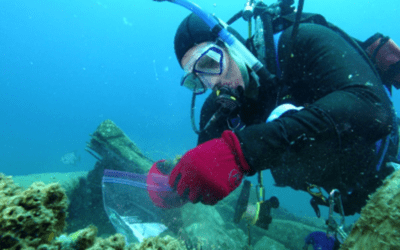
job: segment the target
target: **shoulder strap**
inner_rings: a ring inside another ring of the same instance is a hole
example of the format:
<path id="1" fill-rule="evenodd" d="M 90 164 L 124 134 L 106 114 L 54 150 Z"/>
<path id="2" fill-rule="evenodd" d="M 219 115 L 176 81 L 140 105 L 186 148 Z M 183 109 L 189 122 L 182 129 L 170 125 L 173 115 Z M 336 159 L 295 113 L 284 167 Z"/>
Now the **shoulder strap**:
<path id="1" fill-rule="evenodd" d="M 288 28 L 294 24 L 295 22 L 296 17 L 296 13 L 292 13 L 278 18 L 273 21 L 274 33 L 276 33 L 284 30 Z M 326 20 L 323 16 L 319 14 L 309 13 L 302 13 L 301 20 L 300 18 L 300 23 L 313 23 L 328 26 L 328 22 Z"/>
<path id="2" fill-rule="evenodd" d="M 275 45 L 273 35 L 273 21 L 272 16 L 269 12 L 265 12 L 260 15 L 261 20 L 262 20 L 264 32 L 263 31 L 264 36 L 265 52 L 265 57 L 264 59 L 266 63 L 267 68 L 272 74 L 276 75 L 277 73 L 277 68 L 275 58 L 276 53 L 275 49 Z"/>
<path id="3" fill-rule="evenodd" d="M 286 29 L 294 24 L 296 19 L 296 13 L 293 13 L 275 18 L 268 12 L 266 11 L 262 13 L 261 12 L 260 17 L 263 23 L 264 34 L 265 52 L 265 57 L 263 58 L 266 63 L 268 71 L 276 75 L 278 74 L 278 68 L 276 64 L 276 50 L 274 38 L 274 34 L 282 31 Z M 300 23 L 314 23 L 326 26 L 328 26 L 328 23 L 322 15 L 309 13 L 303 13 L 300 20 Z"/>

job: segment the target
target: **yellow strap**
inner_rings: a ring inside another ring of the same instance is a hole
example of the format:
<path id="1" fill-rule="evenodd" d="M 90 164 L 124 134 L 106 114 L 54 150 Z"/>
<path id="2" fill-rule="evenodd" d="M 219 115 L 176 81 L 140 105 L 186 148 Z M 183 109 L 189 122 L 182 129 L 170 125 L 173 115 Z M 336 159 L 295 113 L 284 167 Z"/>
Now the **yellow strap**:
<path id="1" fill-rule="evenodd" d="M 311 194 L 313 196 L 317 197 L 321 199 L 325 202 L 326 202 L 326 200 L 322 193 L 321 188 L 318 186 L 314 184 L 309 184 L 307 188 L 307 192 Z M 319 190 L 316 192 L 314 192 L 310 189 L 314 189 L 312 188 L 316 188 Z"/>
<path id="2" fill-rule="evenodd" d="M 259 217 L 260 209 L 260 204 L 263 202 L 257 202 L 256 205 L 256 212 L 254 217 L 253 218 L 253 219 L 250 224 L 253 225 L 255 225 L 257 222 Z"/>

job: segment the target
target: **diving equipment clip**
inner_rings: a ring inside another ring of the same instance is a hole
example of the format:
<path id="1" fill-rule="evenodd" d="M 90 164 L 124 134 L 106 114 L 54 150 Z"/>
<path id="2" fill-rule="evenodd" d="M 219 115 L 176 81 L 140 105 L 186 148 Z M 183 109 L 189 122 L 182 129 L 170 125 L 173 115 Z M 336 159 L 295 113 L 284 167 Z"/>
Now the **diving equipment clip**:
<path id="1" fill-rule="evenodd" d="M 327 234 L 332 233 L 333 233 L 338 240 L 342 243 L 344 242 L 344 241 L 347 237 L 347 235 L 343 229 L 345 224 L 345 218 L 343 206 L 342 204 L 340 191 L 338 189 L 334 189 L 330 192 L 329 199 L 329 216 L 326 222 L 327 227 L 328 226 L 327 230 Z M 340 224 L 336 222 L 337 221 L 333 218 L 333 214 L 335 205 L 337 205 L 339 213 L 341 217 Z"/>

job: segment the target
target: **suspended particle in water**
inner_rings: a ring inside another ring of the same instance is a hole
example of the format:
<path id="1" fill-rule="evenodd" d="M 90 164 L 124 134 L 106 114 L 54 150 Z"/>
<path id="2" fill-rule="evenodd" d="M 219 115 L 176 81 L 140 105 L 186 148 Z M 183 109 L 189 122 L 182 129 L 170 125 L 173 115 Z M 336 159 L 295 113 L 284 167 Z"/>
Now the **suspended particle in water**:
<path id="1" fill-rule="evenodd" d="M 153 63 L 153 64 L 155 75 L 156 80 L 158 81 L 158 74 L 156 68 L 156 61 L 154 58 Z"/>
<path id="2" fill-rule="evenodd" d="M 125 25 L 130 26 L 134 25 L 131 23 L 131 21 L 130 23 L 126 17 L 123 17 L 123 21 Z"/>

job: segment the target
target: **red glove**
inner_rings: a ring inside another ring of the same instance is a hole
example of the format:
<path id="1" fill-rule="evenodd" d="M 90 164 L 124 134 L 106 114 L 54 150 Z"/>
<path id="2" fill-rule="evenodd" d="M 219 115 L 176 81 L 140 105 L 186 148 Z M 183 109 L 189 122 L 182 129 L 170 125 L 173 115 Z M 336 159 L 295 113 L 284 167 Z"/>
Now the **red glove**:
<path id="1" fill-rule="evenodd" d="M 236 136 L 231 130 L 224 131 L 221 138 L 211 140 L 200 145 L 195 148 L 190 150 L 181 158 L 179 162 L 171 172 L 169 180 L 169 185 L 177 190 L 178 194 L 184 198 L 186 198 L 195 203 L 200 201 L 205 204 L 213 205 L 226 196 L 240 185 L 243 175 L 252 171 L 246 161 L 240 146 L 240 142 Z"/>
<path id="2" fill-rule="evenodd" d="M 153 204 L 161 208 L 167 209 L 180 207 L 184 205 L 187 201 L 182 200 L 176 191 L 172 190 L 168 183 L 169 179 L 168 173 L 171 171 L 173 166 L 169 162 L 164 160 L 160 160 L 153 164 L 148 174 L 146 179 L 147 189 L 149 196 L 152 200 Z"/>

